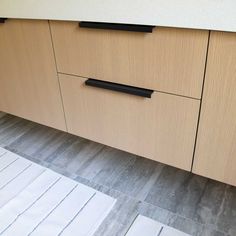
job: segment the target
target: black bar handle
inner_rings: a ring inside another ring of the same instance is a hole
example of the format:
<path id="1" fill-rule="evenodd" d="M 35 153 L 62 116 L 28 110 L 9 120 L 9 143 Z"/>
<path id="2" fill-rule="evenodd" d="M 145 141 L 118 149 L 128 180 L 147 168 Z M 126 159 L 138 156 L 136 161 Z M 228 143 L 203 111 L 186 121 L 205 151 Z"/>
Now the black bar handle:
<path id="1" fill-rule="evenodd" d="M 143 25 L 125 24 L 113 23 L 109 23 L 95 22 L 81 21 L 83 22 L 79 22 L 79 26 L 82 28 L 103 29 L 110 30 L 119 30 L 126 31 L 137 32 L 152 33 L 155 26 Z"/>
<path id="2" fill-rule="evenodd" d="M 8 19 L 6 18 L 0 18 L 0 23 L 6 23 L 4 22 Z"/>
<path id="3" fill-rule="evenodd" d="M 120 84 L 109 82 L 93 79 L 87 79 L 89 80 L 85 81 L 85 85 L 100 88 L 115 91 L 129 94 L 143 97 L 147 98 L 151 98 L 152 94 L 155 91 L 147 89 L 146 89 L 130 86 Z"/>

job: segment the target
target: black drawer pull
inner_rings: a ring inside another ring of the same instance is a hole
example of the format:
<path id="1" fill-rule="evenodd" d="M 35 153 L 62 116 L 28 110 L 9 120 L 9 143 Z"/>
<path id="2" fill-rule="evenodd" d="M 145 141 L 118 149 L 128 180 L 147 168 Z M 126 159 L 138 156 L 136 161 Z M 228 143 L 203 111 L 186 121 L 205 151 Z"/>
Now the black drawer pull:
<path id="1" fill-rule="evenodd" d="M 100 29 L 117 30 L 128 31 L 137 32 L 152 33 L 153 29 L 155 26 L 142 25 L 124 24 L 113 23 L 109 23 L 91 22 L 83 21 L 78 23 L 81 28 L 89 28 Z"/>
<path id="2" fill-rule="evenodd" d="M 152 94 L 154 91 L 152 90 L 135 87 L 131 86 L 123 85 L 115 83 L 98 80 L 93 79 L 89 79 L 84 83 L 88 86 L 89 86 L 106 89 L 109 90 L 120 92 L 129 94 L 143 97 L 147 98 L 151 98 Z"/>
<path id="3" fill-rule="evenodd" d="M 4 22 L 8 19 L 6 18 L 0 18 L 0 23 L 6 23 Z"/>

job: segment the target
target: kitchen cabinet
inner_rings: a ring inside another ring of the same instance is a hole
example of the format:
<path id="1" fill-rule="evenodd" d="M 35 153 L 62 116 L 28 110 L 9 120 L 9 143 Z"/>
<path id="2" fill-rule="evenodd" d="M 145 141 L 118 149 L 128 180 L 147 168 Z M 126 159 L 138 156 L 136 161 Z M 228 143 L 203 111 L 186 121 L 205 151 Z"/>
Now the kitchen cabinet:
<path id="1" fill-rule="evenodd" d="M 208 58 L 206 78 L 204 89 L 200 121 L 193 172 L 197 174 L 230 184 L 236 185 L 236 94 L 235 90 L 236 86 L 236 33 L 216 32 L 211 32 L 210 43 Z"/>
<path id="2" fill-rule="evenodd" d="M 28 20 L 12 20 L 10 19 L 0 24 L 0 93 L 1 97 L 0 102 L 0 110 L 18 116 L 49 126 L 62 130 L 66 130 L 64 115 L 59 86 L 50 32 L 48 21 Z"/>
<path id="3" fill-rule="evenodd" d="M 64 75 L 60 75 L 60 80 L 67 124 L 68 128 L 68 132 L 86 138 L 129 152 L 180 168 L 190 171 L 191 167 L 197 124 L 200 101 L 183 97 L 157 92 L 153 92 L 151 98 L 146 98 L 115 91 L 105 89 L 86 86 L 86 78 Z"/>
<path id="4" fill-rule="evenodd" d="M 153 33 L 121 31 L 117 30 L 80 28 L 78 22 L 66 22 L 35 20 L 14 20 L 10 19 L 0 24 L 0 110 L 27 119 L 138 155 L 217 180 L 236 186 L 236 97 L 235 93 L 236 81 L 236 33 L 217 32 L 213 31 L 209 36 L 209 31 L 203 30 L 180 29 L 161 27 L 154 27 Z M 96 81 L 101 84 L 97 87 L 89 86 L 88 81 Z M 140 91 L 147 97 L 138 96 Z M 105 82 L 105 88 L 98 87 Z M 127 94 L 127 90 L 132 90 L 131 94 Z M 117 91 L 111 91 L 111 86 Z"/>
<path id="5" fill-rule="evenodd" d="M 208 31 L 204 30 L 177 29 L 175 28 L 155 27 L 152 33 L 136 32 L 131 32 L 116 30 L 106 30 L 86 28 L 80 28 L 78 22 L 72 22 L 50 21 L 57 63 L 59 72 L 79 76 L 86 77 L 144 88 L 196 98 L 200 99 L 204 72 L 208 38 Z"/>

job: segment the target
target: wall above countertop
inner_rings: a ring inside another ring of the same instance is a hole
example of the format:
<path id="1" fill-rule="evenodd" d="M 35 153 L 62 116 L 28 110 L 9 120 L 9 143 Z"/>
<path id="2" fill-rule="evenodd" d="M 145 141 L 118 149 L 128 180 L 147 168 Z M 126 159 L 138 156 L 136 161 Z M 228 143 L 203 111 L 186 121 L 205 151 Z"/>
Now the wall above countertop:
<path id="1" fill-rule="evenodd" d="M 0 0 L 0 17 L 13 18 L 38 19 L 68 20 L 73 21 L 93 21 L 119 23 L 139 24 L 163 26 L 201 29 L 205 29 L 236 32 L 236 0 L 148 0 L 119 0 L 121 1 L 113 0 L 48 0 L 10 0 Z"/>

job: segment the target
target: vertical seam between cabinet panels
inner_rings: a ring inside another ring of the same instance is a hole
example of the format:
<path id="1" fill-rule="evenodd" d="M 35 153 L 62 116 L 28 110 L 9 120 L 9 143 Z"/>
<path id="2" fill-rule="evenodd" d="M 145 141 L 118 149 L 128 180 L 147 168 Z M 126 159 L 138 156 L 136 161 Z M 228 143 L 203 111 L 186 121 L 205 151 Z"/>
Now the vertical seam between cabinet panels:
<path id="1" fill-rule="evenodd" d="M 51 41 L 53 51 L 54 59 L 57 75 L 57 77 L 59 89 L 62 105 L 63 112 L 65 121 L 66 130 L 68 133 L 68 128 L 66 116 L 65 112 L 65 108 L 63 99 L 61 85 L 59 77 L 59 76 L 58 72 L 59 74 L 57 63 L 55 49 L 53 39 L 51 27 L 50 22 L 48 19 L 48 24 L 50 33 Z"/>
<path id="2" fill-rule="evenodd" d="M 202 88 L 201 95 L 199 110 L 197 125 L 196 132 L 194 147 L 192 161 L 191 168 L 191 172 L 193 172 L 194 161 L 195 159 L 196 148 L 198 136 L 200 123 L 201 112 L 202 108 L 203 96 L 205 83 L 207 70 L 208 58 L 209 53 L 210 39 L 211 35 L 211 31 L 209 29 L 208 38 L 206 54 L 205 63 L 203 78 Z"/>

